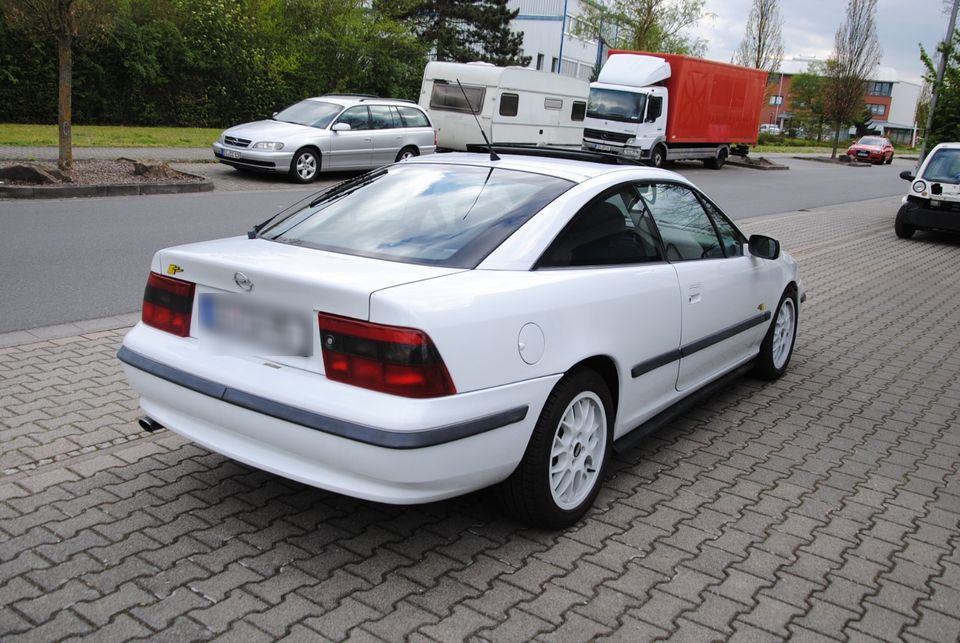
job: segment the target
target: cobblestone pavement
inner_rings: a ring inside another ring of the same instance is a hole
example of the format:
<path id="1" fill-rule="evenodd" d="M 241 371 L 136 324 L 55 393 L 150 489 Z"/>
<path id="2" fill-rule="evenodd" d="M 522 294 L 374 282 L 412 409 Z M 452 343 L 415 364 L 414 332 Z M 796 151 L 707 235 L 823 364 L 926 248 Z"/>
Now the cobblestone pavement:
<path id="1" fill-rule="evenodd" d="M 169 431 L 145 435 L 136 424 L 136 403 L 114 356 L 124 329 L 105 330 L 0 348 L 0 640 L 46 641 L 68 638 L 251 641 L 275 639 L 548 640 L 816 640 L 957 641 L 960 637 L 960 282 L 960 239 L 920 234 L 917 241 L 898 241 L 891 230 L 897 199 L 882 200 L 753 219 L 744 227 L 776 235 L 798 256 L 809 293 L 789 374 L 773 384 L 742 380 L 617 458 L 594 510 L 576 528 L 554 533 L 526 529 L 501 516 L 489 492 L 425 506 L 393 507 L 333 495 L 243 466 L 183 440 Z"/>

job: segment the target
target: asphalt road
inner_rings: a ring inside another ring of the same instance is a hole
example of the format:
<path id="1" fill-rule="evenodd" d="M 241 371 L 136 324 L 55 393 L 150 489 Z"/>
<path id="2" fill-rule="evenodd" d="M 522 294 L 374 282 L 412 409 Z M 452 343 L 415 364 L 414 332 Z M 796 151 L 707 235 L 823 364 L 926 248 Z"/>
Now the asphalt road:
<path id="1" fill-rule="evenodd" d="M 201 194 L 38 201 L 0 200 L 0 332 L 11 331 L 127 313 L 139 310 L 149 261 L 155 251 L 163 247 L 244 233 L 254 224 L 316 191 L 320 184 L 304 189 L 255 177 L 250 180 L 251 190 Z M 687 176 L 707 193 L 734 219 L 738 219 L 901 194 L 908 185 L 897 176 L 902 169 L 913 168 L 913 161 L 896 159 L 892 166 L 854 168 L 787 158 L 790 171 L 764 172 L 728 166 L 720 171 L 706 170 L 698 163 L 677 163 L 673 169 Z M 212 174 L 228 169 L 210 165 Z M 237 173 L 230 171 L 236 189 Z"/>

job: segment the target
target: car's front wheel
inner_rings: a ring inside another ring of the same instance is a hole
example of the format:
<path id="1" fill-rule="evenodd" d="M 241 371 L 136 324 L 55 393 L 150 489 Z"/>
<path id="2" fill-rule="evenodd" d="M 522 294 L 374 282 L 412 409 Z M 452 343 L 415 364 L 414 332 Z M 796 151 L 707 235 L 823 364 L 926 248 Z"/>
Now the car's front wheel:
<path id="1" fill-rule="evenodd" d="M 320 164 L 320 157 L 318 152 L 311 148 L 305 148 L 297 151 L 292 160 L 289 172 L 289 176 L 295 181 L 299 183 L 308 183 L 314 180 L 319 172 Z"/>
<path id="2" fill-rule="evenodd" d="M 887 159 L 886 164 L 892 164 L 893 159 L 895 154 L 891 153 L 889 158 Z"/>
<path id="3" fill-rule="evenodd" d="M 761 344 L 760 351 L 754 365 L 754 374 L 761 379 L 772 380 L 778 379 L 786 370 L 792 355 L 796 334 L 798 317 L 797 296 L 796 292 L 791 288 L 784 292 L 769 329 Z"/>
<path id="4" fill-rule="evenodd" d="M 599 492 L 611 448 L 614 410 L 609 390 L 603 379 L 592 370 L 579 370 L 566 375 L 556 386 L 547 399 L 522 459 L 516 470 L 500 487 L 501 497 L 508 512 L 523 522 L 542 528 L 562 528 L 576 523 L 589 509 Z"/>
<path id="5" fill-rule="evenodd" d="M 896 236 L 902 239 L 911 239 L 916 231 L 916 227 L 906 222 L 907 214 L 910 210 L 910 203 L 902 205 L 896 216 L 894 228 Z"/>

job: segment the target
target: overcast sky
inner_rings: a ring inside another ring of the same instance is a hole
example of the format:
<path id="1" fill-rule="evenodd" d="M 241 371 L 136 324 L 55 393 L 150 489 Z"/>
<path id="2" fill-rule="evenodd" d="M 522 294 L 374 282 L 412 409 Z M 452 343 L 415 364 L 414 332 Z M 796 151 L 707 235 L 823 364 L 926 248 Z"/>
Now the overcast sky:
<path id="1" fill-rule="evenodd" d="M 919 56 L 919 42 L 931 54 L 945 34 L 949 16 L 943 13 L 943 0 L 878 0 L 877 23 L 883 55 L 881 65 L 896 71 L 899 80 L 919 82 L 923 74 L 923 66 Z M 780 0 L 781 12 L 784 20 L 783 31 L 785 58 L 804 56 L 828 57 L 833 49 L 834 34 L 844 18 L 847 0 Z M 693 32 L 708 41 L 707 58 L 728 62 L 742 39 L 752 0 L 707 0 L 706 9 L 716 16 L 703 20 Z"/>

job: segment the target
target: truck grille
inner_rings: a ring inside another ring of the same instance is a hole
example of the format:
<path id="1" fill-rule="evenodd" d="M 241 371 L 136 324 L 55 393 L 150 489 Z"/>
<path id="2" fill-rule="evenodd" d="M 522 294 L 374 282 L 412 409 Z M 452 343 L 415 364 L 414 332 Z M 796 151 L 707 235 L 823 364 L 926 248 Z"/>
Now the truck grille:
<path id="1" fill-rule="evenodd" d="M 231 146 L 236 147 L 246 148 L 251 144 L 252 140 L 229 136 L 224 136 L 224 143 Z"/>
<path id="2" fill-rule="evenodd" d="M 633 138 L 631 134 L 623 134 L 614 132 L 610 132 L 586 128 L 584 131 L 584 138 L 617 143 L 625 143 L 629 138 Z"/>

